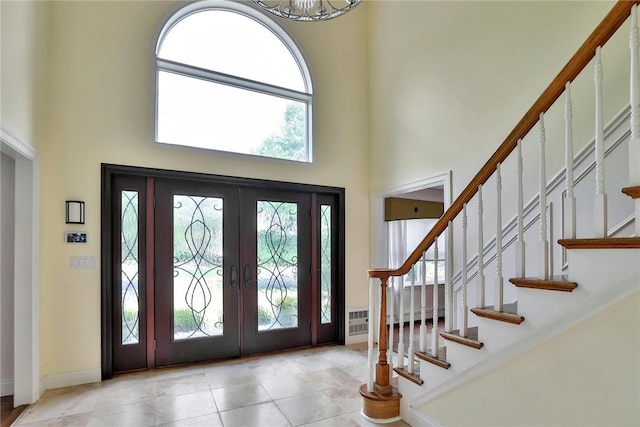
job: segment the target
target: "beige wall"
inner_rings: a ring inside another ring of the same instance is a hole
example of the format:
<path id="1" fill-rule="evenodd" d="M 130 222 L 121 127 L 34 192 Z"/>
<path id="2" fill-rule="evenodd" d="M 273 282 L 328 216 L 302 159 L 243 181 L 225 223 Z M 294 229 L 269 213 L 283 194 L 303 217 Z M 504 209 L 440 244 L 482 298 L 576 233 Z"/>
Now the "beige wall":
<path id="1" fill-rule="evenodd" d="M 35 144 L 37 127 L 43 113 L 42 106 L 46 93 L 45 87 L 48 19 L 48 3 L 41 1 L 37 2 L 27 1 L 1 1 L 0 6 L 0 26 L 1 32 L 0 61 L 2 68 L 0 75 L 1 84 L 0 97 L 0 124 L 3 130 L 9 133 L 20 141 L 27 144 Z"/>
<path id="2" fill-rule="evenodd" d="M 346 187 L 346 297 L 348 306 L 363 306 L 367 303 L 368 232 L 368 174 L 366 48 L 366 7 L 360 8 L 341 19 L 322 25 L 286 25 L 308 59 L 317 96 L 314 105 L 314 164 L 302 164 L 157 145 L 153 141 L 153 48 L 156 34 L 167 15 L 179 3 L 166 1 L 145 2 L 55 2 L 51 4 L 51 66 L 47 77 L 50 85 L 46 134 L 38 143 L 42 157 L 41 244 L 41 353 L 42 375 L 51 375 L 100 368 L 100 269 L 70 270 L 70 256 L 100 256 L 100 166 L 102 162 Z M 64 202 L 67 198 L 86 201 L 86 226 L 70 227 L 64 225 Z M 63 231 L 88 231 L 88 245 L 71 245 L 63 243 Z"/>
<path id="3" fill-rule="evenodd" d="M 451 169 L 453 173 L 453 192 L 456 197 L 498 146 L 612 6 L 612 2 L 522 2 L 376 1 L 371 3 L 369 16 L 370 32 L 371 189 L 382 189 L 414 182 Z M 603 51 L 606 118 L 620 111 L 628 97 L 620 88 L 628 87 L 627 65 L 614 72 L 613 63 L 628 61 L 627 35 L 621 32 L 613 48 L 607 46 Z M 593 137 L 593 74 L 590 69 L 574 89 L 574 113 L 576 150 Z M 562 110 L 556 108 L 551 116 L 547 117 L 548 167 L 550 176 L 559 170 L 563 162 L 562 148 L 563 130 L 559 125 L 563 119 Z M 537 134 L 528 150 L 535 156 Z M 524 172 L 534 177 L 538 170 L 532 169 Z"/>
<path id="4" fill-rule="evenodd" d="M 552 338 L 523 355 L 490 372 L 465 386 L 444 395 L 422 406 L 420 410 L 442 425 L 459 426 L 514 426 L 518 425 L 537 426 L 549 425 L 562 426 L 640 426 L 640 364 L 640 291 L 635 293 L 604 310 L 595 316 Z M 462 406 L 465 410 L 451 410 Z"/>

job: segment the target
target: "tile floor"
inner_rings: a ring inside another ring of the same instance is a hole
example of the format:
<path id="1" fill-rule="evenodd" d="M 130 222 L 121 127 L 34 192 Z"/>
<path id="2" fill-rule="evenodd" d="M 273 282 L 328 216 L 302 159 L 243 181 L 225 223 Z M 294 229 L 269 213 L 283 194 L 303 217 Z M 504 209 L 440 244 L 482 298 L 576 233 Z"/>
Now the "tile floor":
<path id="1" fill-rule="evenodd" d="M 366 381 L 366 345 L 323 347 L 249 359 L 124 375 L 105 382 L 48 390 L 37 403 L 25 410 L 13 426 L 159 426 L 205 426 L 210 427 L 255 426 L 266 427 L 289 426 L 375 426 L 361 418 L 360 412 L 362 401 L 358 391 L 359 386 Z M 402 422 L 396 422 L 385 426 L 408 426 Z"/>

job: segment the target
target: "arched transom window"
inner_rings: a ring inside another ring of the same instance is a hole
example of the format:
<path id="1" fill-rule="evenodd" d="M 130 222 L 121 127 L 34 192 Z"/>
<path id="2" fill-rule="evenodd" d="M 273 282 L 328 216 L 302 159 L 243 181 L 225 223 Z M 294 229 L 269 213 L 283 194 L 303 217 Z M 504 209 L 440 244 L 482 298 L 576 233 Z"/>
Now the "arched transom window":
<path id="1" fill-rule="evenodd" d="M 188 5 L 172 15 L 162 29 L 156 47 L 157 92 L 156 97 L 156 142 L 307 162 L 311 162 L 311 112 L 312 88 L 309 70 L 300 51 L 294 42 L 281 27 L 258 11 L 246 5 L 223 0 L 209 0 Z"/>

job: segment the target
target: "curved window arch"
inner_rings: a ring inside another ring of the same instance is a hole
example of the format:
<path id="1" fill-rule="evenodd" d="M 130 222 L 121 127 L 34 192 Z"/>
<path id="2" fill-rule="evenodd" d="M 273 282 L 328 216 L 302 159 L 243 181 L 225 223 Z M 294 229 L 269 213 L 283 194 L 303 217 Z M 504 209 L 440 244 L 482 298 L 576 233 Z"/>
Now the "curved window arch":
<path id="1" fill-rule="evenodd" d="M 171 16 L 160 31 L 156 46 L 156 128 L 155 140 L 160 143 L 188 146 L 307 162 L 311 162 L 311 107 L 313 95 L 310 73 L 302 54 L 290 36 L 278 25 L 260 12 L 244 4 L 221 0 L 209 0 L 188 5 Z"/>

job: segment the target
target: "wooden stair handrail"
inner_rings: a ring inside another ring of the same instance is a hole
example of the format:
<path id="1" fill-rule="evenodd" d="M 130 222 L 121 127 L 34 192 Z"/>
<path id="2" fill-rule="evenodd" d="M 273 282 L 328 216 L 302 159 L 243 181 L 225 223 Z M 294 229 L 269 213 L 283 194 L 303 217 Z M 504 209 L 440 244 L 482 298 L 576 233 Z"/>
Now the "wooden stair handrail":
<path id="1" fill-rule="evenodd" d="M 401 266 L 396 269 L 383 268 L 367 270 L 370 278 L 387 278 L 391 276 L 401 276 L 407 274 L 415 263 L 422 257 L 422 253 L 430 247 L 438 236 L 446 230 L 449 221 L 453 221 L 462 210 L 464 204 L 469 202 L 477 192 L 478 186 L 486 183 L 496 170 L 498 164 L 504 161 L 516 147 L 518 139 L 524 138 L 539 120 L 540 114 L 546 112 L 564 92 L 566 83 L 571 82 L 578 76 L 595 55 L 595 51 L 598 46 L 603 46 L 629 17 L 633 5 L 640 3 L 640 0 L 619 0 L 580 47 L 564 67 L 535 102 L 512 131 L 438 221 Z"/>

